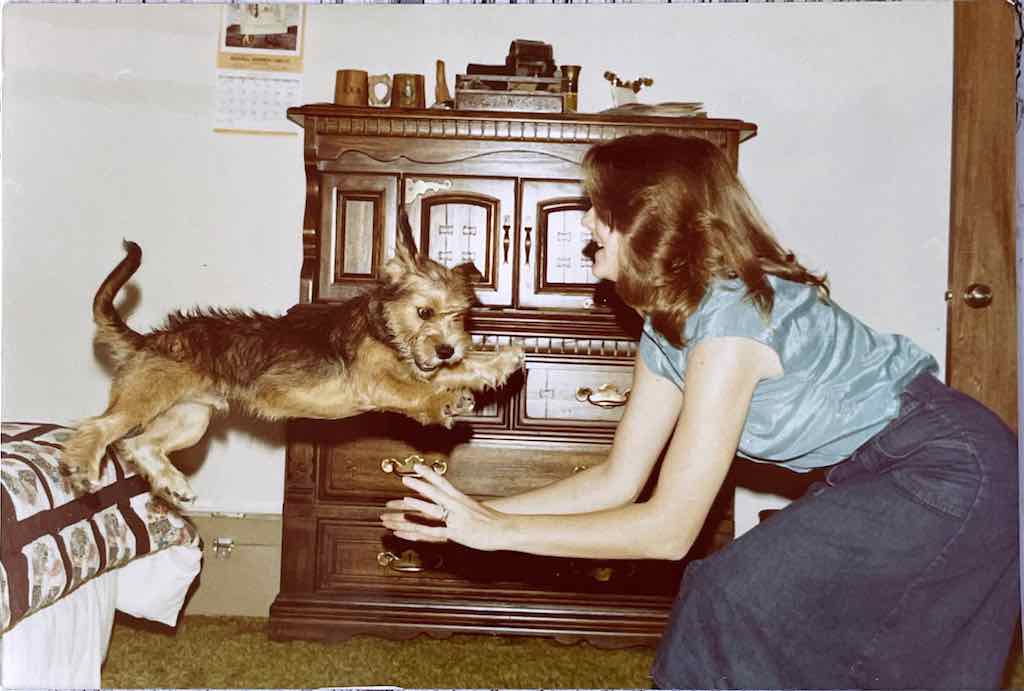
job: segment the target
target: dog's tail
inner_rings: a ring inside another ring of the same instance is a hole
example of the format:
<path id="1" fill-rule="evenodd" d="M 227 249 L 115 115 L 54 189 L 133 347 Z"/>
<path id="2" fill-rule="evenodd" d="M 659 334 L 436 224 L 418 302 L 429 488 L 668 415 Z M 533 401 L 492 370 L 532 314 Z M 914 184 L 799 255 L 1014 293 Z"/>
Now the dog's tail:
<path id="1" fill-rule="evenodd" d="M 124 246 L 127 255 L 114 268 L 99 286 L 93 301 L 93 315 L 97 330 L 96 340 L 109 347 L 114 360 L 120 363 L 139 348 L 143 336 L 128 327 L 114 306 L 114 299 L 117 294 L 141 265 L 142 249 L 137 243 L 125 239 Z"/>

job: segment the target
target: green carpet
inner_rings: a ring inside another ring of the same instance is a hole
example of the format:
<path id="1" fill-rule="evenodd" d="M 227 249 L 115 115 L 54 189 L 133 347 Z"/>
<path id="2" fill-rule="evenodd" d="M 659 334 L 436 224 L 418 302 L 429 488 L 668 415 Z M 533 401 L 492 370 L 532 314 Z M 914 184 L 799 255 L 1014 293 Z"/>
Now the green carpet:
<path id="1" fill-rule="evenodd" d="M 651 688 L 648 672 L 654 653 L 652 648 L 604 650 L 586 644 L 564 645 L 547 639 L 457 635 L 443 641 L 422 637 L 407 641 L 393 641 L 361 635 L 342 642 L 271 641 L 266 634 L 267 620 L 260 618 L 185 616 L 176 630 L 119 616 L 116 621 L 101 684 L 109 688 L 313 688 L 329 686 L 398 686 L 408 688 Z"/>
<path id="2" fill-rule="evenodd" d="M 271 641 L 266 634 L 267 620 L 262 618 L 185 616 L 176 629 L 118 615 L 102 677 L 103 687 L 124 689 L 139 688 L 313 688 L 347 686 L 393 686 L 424 689 L 517 689 L 650 688 L 648 670 L 655 652 L 650 648 L 603 650 L 586 644 L 564 645 L 547 639 L 457 635 L 443 641 L 422 637 L 407 641 L 393 641 L 362 635 L 340 642 Z M 1006 687 L 1024 690 L 1024 661 L 1018 656 L 1008 664 Z"/>

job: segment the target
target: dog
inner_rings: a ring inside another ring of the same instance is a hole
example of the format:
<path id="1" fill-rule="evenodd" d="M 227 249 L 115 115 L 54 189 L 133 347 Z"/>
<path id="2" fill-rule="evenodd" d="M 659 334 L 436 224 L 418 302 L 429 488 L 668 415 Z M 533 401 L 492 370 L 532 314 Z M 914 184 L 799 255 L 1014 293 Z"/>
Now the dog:
<path id="1" fill-rule="evenodd" d="M 476 270 L 470 263 L 449 269 L 417 250 L 405 212 L 401 212 L 395 255 L 382 265 L 378 287 L 340 304 L 291 311 L 282 316 L 232 310 L 212 310 L 172 313 L 163 327 L 144 334 L 131 330 L 116 310 L 113 299 L 141 265 L 141 247 L 125 240 L 126 255 L 99 286 L 92 305 L 97 341 L 108 348 L 115 367 L 107 410 L 81 423 L 62 451 L 62 470 L 76 493 L 88 492 L 99 478 L 104 451 L 111 443 L 119 456 L 133 463 L 157 495 L 182 508 L 196 499 L 184 475 L 171 464 L 167 454 L 195 445 L 203 436 L 213 413 L 237 403 L 248 413 L 267 420 L 294 418 L 340 419 L 370 411 L 391 411 L 406 415 L 423 425 L 453 426 L 455 416 L 474 410 L 474 392 L 499 387 L 524 364 L 524 351 L 518 344 L 490 351 L 474 350 L 464 323 L 476 298 L 471 282 Z"/>

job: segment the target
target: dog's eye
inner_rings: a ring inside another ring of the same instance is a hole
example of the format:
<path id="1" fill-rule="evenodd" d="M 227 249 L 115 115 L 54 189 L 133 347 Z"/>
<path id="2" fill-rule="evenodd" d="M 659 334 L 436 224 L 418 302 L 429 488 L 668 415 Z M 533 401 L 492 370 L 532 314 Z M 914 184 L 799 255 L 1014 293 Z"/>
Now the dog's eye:
<path id="1" fill-rule="evenodd" d="M 425 321 L 431 319 L 434 315 L 434 310 L 430 308 L 424 307 L 418 307 L 417 312 L 419 318 Z"/>

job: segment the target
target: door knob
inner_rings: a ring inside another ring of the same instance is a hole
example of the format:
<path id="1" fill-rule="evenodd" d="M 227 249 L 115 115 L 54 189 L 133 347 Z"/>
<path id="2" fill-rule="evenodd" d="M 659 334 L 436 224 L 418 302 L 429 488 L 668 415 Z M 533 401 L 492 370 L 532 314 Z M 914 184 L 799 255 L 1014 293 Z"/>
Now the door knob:
<path id="1" fill-rule="evenodd" d="M 984 308 L 991 304 L 993 296 L 991 287 L 989 285 L 977 283 L 973 283 L 968 286 L 963 295 L 964 302 L 971 308 Z"/>

